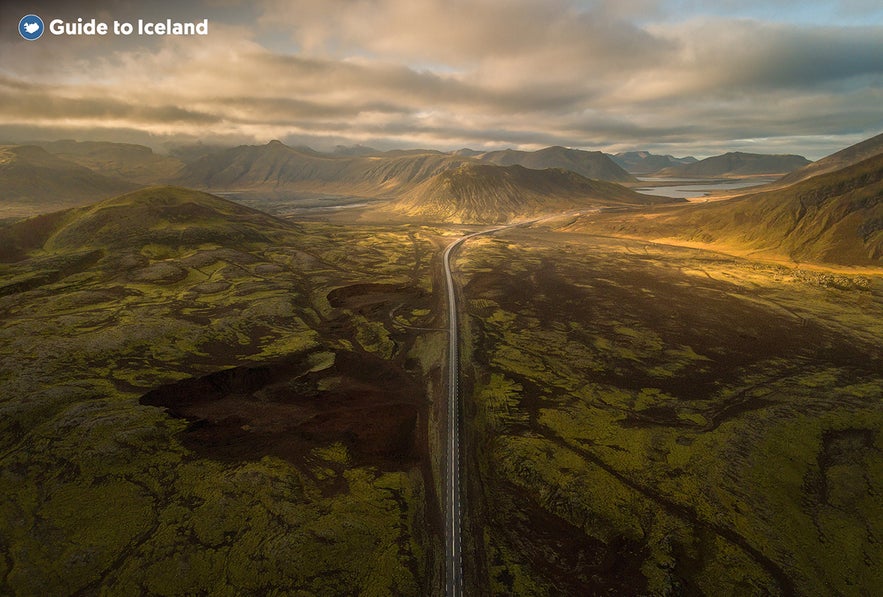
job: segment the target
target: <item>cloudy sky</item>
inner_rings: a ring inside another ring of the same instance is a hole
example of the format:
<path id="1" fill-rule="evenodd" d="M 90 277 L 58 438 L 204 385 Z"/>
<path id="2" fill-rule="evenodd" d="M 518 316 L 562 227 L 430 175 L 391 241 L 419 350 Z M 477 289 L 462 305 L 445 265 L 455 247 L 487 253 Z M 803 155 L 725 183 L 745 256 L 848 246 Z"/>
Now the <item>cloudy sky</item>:
<path id="1" fill-rule="evenodd" d="M 702 157 L 730 150 L 800 153 L 814 159 L 883 131 L 883 4 L 878 0 L 813 1 L 697 0 L 223 0 L 139 2 L 120 0 L 69 2 L 0 0 L 0 141 L 67 138 L 134 141 L 160 148 L 171 143 L 264 143 L 272 139 L 327 149 L 339 144 L 398 147 L 534 149 L 553 144 L 612 152 L 636 149 Z M 18 21 L 29 12 L 39 14 L 47 25 L 55 18 L 105 21 L 210 21 L 206 37 L 74 37 L 46 35 L 31 42 L 19 37 Z"/>

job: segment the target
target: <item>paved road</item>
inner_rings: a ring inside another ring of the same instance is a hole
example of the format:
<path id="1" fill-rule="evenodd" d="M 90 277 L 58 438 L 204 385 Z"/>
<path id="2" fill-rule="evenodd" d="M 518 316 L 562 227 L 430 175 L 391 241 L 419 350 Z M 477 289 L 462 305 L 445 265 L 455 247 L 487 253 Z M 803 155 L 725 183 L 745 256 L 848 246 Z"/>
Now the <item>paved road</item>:
<path id="1" fill-rule="evenodd" d="M 444 251 L 443 258 L 449 313 L 448 387 L 447 448 L 444 507 L 445 511 L 445 594 L 449 597 L 459 597 L 463 595 L 462 534 L 462 511 L 460 481 L 460 470 L 459 359 L 459 326 L 455 287 L 451 267 L 451 255 L 465 241 L 476 236 L 492 233 L 507 227 L 500 227 L 467 235 L 449 244 Z"/>
<path id="2" fill-rule="evenodd" d="M 452 253 L 468 239 L 516 227 L 527 226 L 556 217 L 581 215 L 590 210 L 580 210 L 497 227 L 469 234 L 454 241 L 446 247 L 443 256 L 449 314 L 448 385 L 447 449 L 444 497 L 445 555 L 445 596 L 450 597 L 461 597 L 463 593 L 462 533 L 462 494 L 460 484 L 460 443 L 459 350 L 459 327 L 456 291 L 451 266 Z"/>

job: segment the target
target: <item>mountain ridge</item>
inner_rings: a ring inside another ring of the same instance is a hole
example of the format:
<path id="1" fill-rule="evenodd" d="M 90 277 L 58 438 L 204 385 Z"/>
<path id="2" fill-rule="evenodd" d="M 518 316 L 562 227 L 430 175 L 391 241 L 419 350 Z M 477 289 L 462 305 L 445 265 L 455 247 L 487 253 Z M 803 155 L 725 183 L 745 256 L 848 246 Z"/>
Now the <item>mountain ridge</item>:
<path id="1" fill-rule="evenodd" d="M 569 170 L 587 178 L 615 182 L 635 182 L 637 179 L 618 165 L 608 155 L 598 151 L 588 151 L 576 149 L 571 149 L 560 146 L 553 146 L 531 152 L 509 149 L 482 153 L 472 156 L 477 160 L 500 166 L 518 165 L 533 169 L 560 168 Z"/>
<path id="2" fill-rule="evenodd" d="M 777 185 L 784 185 L 796 183 L 818 175 L 832 172 L 857 163 L 873 156 L 883 153 L 883 133 L 875 136 L 843 149 L 793 171 L 776 182 Z"/>
<path id="3" fill-rule="evenodd" d="M 853 266 L 883 265 L 883 153 L 842 169 L 813 177 L 787 187 L 747 194 L 729 200 L 678 207 L 630 219 L 614 215 L 591 223 L 581 223 L 588 228 L 600 227 L 618 234 L 655 239 L 678 239 L 726 248 L 736 248 L 757 255 L 781 256 L 798 263 L 805 262 Z"/>
<path id="4" fill-rule="evenodd" d="M 670 167 L 656 172 L 658 176 L 679 177 L 713 177 L 771 175 L 780 175 L 810 164 L 805 157 L 792 154 L 759 154 L 740 152 L 729 152 L 724 154 L 703 159 L 693 163 Z"/>
<path id="5" fill-rule="evenodd" d="M 611 205 L 630 204 L 634 205 L 673 201 L 677 200 L 642 195 L 615 183 L 590 179 L 564 169 L 531 169 L 520 165 L 500 166 L 489 164 L 464 164 L 456 168 L 441 173 L 414 188 L 389 206 L 392 211 L 412 217 L 423 217 L 438 221 L 461 223 L 505 223 L 517 218 L 572 209 Z"/>
<path id="6" fill-rule="evenodd" d="M 35 145 L 7 145 L 0 148 L 0 215 L 26 216 L 83 204 L 139 188 L 137 184 L 101 175 L 83 166 L 58 157 Z"/>
<path id="7" fill-rule="evenodd" d="M 621 152 L 610 156 L 613 161 L 628 172 L 634 175 L 645 175 L 654 173 L 665 168 L 694 163 L 698 161 L 695 157 L 690 156 L 679 158 L 673 156 L 669 154 L 665 155 L 659 155 L 646 151 L 632 151 L 630 152 Z"/>
<path id="8" fill-rule="evenodd" d="M 34 143 L 53 155 L 85 167 L 100 175 L 145 185 L 162 183 L 173 178 L 185 163 L 174 157 L 156 154 L 151 148 L 138 144 L 95 141 L 58 140 L 58 141 Z"/>

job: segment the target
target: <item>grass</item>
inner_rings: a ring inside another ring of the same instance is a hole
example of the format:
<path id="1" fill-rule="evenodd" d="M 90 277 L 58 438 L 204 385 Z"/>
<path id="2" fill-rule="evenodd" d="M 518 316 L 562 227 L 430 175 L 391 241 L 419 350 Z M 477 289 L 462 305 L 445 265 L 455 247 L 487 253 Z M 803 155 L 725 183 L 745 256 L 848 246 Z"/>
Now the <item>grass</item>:
<path id="1" fill-rule="evenodd" d="M 462 271 L 472 341 L 474 429 L 486 534 L 483 551 L 490 584 L 508 578 L 504 593 L 528 577 L 535 593 L 624 591 L 657 594 L 819 593 L 862 594 L 881 583 L 877 563 L 883 555 L 874 538 L 883 531 L 883 519 L 872 503 L 883 487 L 882 381 L 878 340 L 883 314 L 879 280 L 833 288 L 789 270 L 702 252 L 627 241 L 513 230 L 502 240 L 467 245 L 457 267 Z M 564 575 L 560 553 L 566 543 L 584 562 Z M 559 533 L 545 537 L 548 526 L 561 525 Z M 523 521 L 516 536 L 513 521 Z"/>
<path id="2" fill-rule="evenodd" d="M 419 460 L 400 463 L 354 457 L 340 441 L 315 438 L 307 458 L 289 460 L 255 451 L 246 460 L 213 458 L 183 445 L 189 423 L 155 407 L 139 405 L 139 397 L 152 388 L 236 366 L 256 366 L 301 354 L 319 392 L 336 392 L 342 381 L 334 371 L 335 349 L 371 352 L 397 368 L 412 353 L 422 364 L 413 375 L 435 368 L 441 353 L 434 341 L 394 324 L 386 315 L 392 310 L 428 321 L 431 305 L 402 295 L 374 310 L 353 305 L 331 308 L 326 298 L 330 290 L 371 280 L 430 289 L 431 242 L 418 230 L 407 228 L 383 231 L 312 224 L 275 236 L 273 243 L 224 241 L 189 244 L 159 240 L 119 247 L 96 260 L 82 261 L 64 247 L 34 249 L 26 260 L 1 265 L 0 310 L 0 430 L 0 593 L 11 595 L 52 594 L 330 594 L 401 595 L 425 593 L 433 583 L 434 540 L 427 519 L 426 495 L 432 484 Z"/>

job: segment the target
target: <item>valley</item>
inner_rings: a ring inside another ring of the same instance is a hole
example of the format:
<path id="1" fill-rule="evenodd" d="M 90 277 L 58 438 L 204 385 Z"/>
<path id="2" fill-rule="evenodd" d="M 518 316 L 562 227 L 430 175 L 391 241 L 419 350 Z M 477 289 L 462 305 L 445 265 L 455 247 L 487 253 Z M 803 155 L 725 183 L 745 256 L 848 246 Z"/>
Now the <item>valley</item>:
<path id="1" fill-rule="evenodd" d="M 180 164 L 143 150 L 59 142 L 49 149 L 6 150 L 16 168 L 29 160 L 79 176 L 85 187 L 134 173 L 125 193 L 51 212 L 65 201 L 18 196 L 19 215 L 0 228 L 0 482 L 5 498 L 0 506 L 0 592 L 7 594 L 525 594 L 863 594 L 879 584 L 883 442 L 883 270 L 880 259 L 880 157 L 857 149 L 841 168 L 785 186 L 765 185 L 732 199 L 692 205 L 558 167 L 536 169 L 507 161 L 601 159 L 593 152 L 545 151 L 466 155 L 423 151 L 331 157 L 278 144 L 227 149 Z M 175 168 L 225 197 L 180 186 L 142 186 Z"/>

